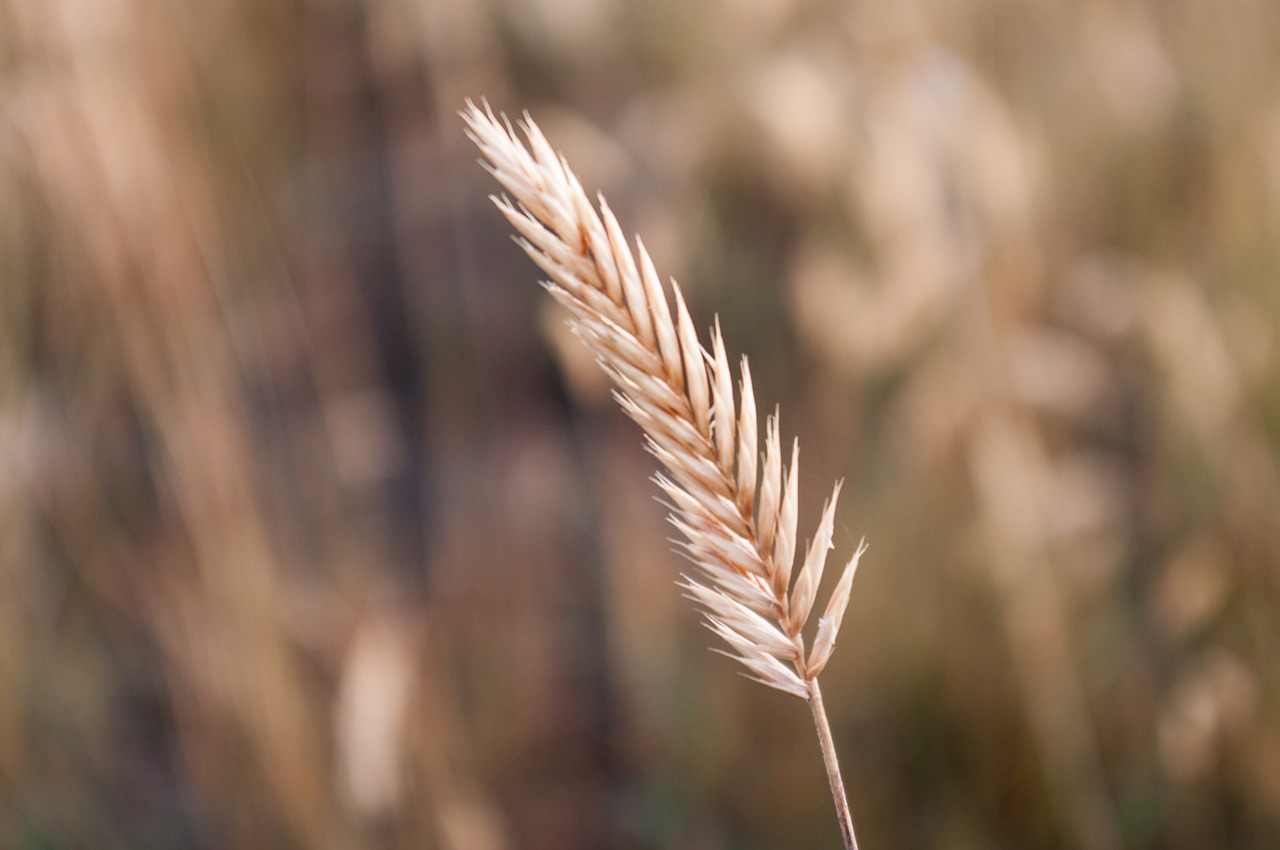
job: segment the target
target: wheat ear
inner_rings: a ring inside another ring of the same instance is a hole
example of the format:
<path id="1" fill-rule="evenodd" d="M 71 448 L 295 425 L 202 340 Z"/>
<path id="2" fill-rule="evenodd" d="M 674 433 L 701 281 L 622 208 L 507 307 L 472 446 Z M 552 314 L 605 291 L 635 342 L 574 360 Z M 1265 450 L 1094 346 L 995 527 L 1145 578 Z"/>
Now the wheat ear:
<path id="1" fill-rule="evenodd" d="M 746 666 L 755 680 L 806 700 L 812 710 L 846 847 L 858 847 L 817 679 L 831 655 L 865 543 L 852 555 L 832 593 L 807 652 L 803 629 L 810 617 L 831 541 L 839 482 L 825 507 L 815 535 L 793 577 L 797 549 L 798 441 L 784 466 L 777 412 L 766 420 L 763 456 L 759 452 L 755 397 L 746 358 L 741 359 L 739 401 L 735 409 L 733 379 L 718 321 L 712 331 L 710 352 L 699 341 L 678 284 L 671 280 L 674 312 L 647 251 L 638 238 L 634 254 L 602 195 L 596 210 L 565 160 L 555 152 L 527 112 L 520 125 L 528 145 L 521 141 L 509 121 L 469 101 L 462 115 L 492 174 L 511 195 L 493 199 L 518 233 L 517 242 L 550 279 L 543 286 L 571 313 L 571 329 L 586 343 L 613 382 L 616 401 L 645 432 L 648 449 L 667 470 L 654 478 L 670 500 L 672 524 L 684 534 L 683 546 L 698 577 L 683 576 L 680 585 L 703 608 L 708 627 L 728 644 L 727 654 Z"/>

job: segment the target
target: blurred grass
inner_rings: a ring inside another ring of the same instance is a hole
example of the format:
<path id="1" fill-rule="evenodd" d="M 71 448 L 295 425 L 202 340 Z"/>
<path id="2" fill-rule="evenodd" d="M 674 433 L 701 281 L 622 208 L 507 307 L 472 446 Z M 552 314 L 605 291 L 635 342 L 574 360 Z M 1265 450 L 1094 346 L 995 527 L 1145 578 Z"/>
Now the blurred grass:
<path id="1" fill-rule="evenodd" d="M 1280 335 L 1280 11 L 1267 2 L 830 3 L 772 0 L 696 4 L 539 0 L 525 4 L 328 0 L 165 4 L 141 0 L 5 0 L 0 22 L 0 847 L 734 848 L 835 846 L 838 837 L 804 711 L 719 664 L 673 583 L 677 570 L 637 432 L 616 411 L 484 198 L 492 190 L 453 113 L 471 95 L 515 114 L 525 107 L 686 290 L 701 325 L 720 313 L 729 345 L 751 355 L 759 395 L 805 445 L 802 515 L 813 518 L 830 478 L 848 478 L 837 544 L 872 543 L 825 686 L 862 842 L 868 847 L 1272 848 L 1280 842 Z"/>

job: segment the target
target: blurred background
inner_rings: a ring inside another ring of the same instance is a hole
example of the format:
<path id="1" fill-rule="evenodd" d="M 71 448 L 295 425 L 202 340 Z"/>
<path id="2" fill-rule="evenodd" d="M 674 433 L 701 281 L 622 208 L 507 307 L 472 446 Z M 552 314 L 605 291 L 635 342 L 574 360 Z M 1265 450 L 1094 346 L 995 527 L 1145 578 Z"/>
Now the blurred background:
<path id="1" fill-rule="evenodd" d="M 1278 848 L 1280 831 L 1280 6 L 1266 0 L 904 0 L 655 0 L 3 0 L 0 4 L 0 846 L 7 848 L 439 848 L 443 850 L 836 848 L 840 842 L 811 721 L 801 702 L 742 679 L 673 585 L 680 570 L 638 431 L 618 410 L 485 195 L 494 190 L 455 114 L 471 96 L 515 115 L 525 109 L 685 289 L 701 328 L 719 314 L 732 355 L 750 355 L 762 413 L 781 405 L 784 438 L 804 446 L 800 524 L 809 535 L 833 480 L 845 478 L 834 559 L 869 539 L 842 639 L 822 682 L 864 848 Z"/>

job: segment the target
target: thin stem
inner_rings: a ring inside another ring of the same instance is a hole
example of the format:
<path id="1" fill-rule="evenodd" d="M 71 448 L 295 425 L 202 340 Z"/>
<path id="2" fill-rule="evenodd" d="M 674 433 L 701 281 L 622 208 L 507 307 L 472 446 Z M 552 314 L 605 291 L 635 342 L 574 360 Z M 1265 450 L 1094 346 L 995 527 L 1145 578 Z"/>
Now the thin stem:
<path id="1" fill-rule="evenodd" d="M 857 850 L 858 846 L 854 832 L 852 817 L 848 804 L 830 727 L 823 704 L 819 686 L 816 678 L 808 681 L 811 696 L 808 701 L 814 718 L 836 810 L 846 850 Z"/>

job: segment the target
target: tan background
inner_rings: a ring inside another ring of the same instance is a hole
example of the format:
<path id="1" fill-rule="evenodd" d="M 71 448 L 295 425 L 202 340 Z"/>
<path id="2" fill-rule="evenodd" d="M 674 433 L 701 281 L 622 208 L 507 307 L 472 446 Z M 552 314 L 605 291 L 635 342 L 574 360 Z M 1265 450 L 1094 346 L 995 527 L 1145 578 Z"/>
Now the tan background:
<path id="1" fill-rule="evenodd" d="M 1277 848 L 1280 833 L 1280 6 L 1265 0 L 921 0 L 917 2 L 536 0 L 4 0 L 0 15 L 0 846 L 11 848 L 831 849 L 839 838 L 805 707 L 737 676 L 673 585 L 679 571 L 638 432 L 618 411 L 484 196 L 493 189 L 455 113 L 472 96 L 515 114 L 525 108 L 684 288 L 702 328 L 719 314 L 732 355 L 750 354 L 762 411 L 781 405 L 784 437 L 802 440 L 802 526 L 811 530 L 832 479 L 846 478 L 834 557 L 871 543 L 824 687 L 864 848 Z"/>

